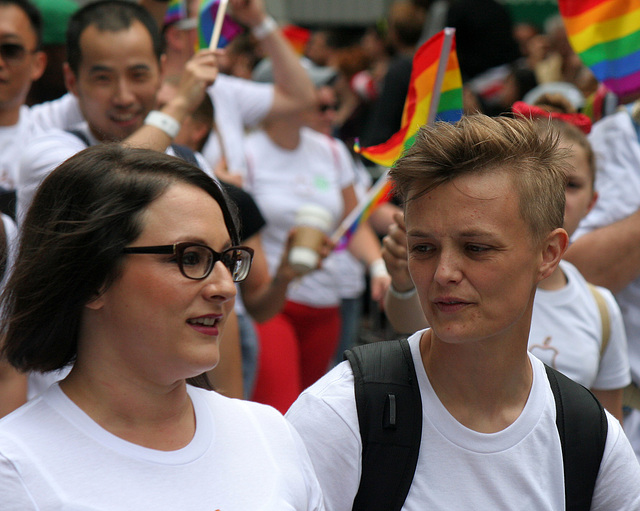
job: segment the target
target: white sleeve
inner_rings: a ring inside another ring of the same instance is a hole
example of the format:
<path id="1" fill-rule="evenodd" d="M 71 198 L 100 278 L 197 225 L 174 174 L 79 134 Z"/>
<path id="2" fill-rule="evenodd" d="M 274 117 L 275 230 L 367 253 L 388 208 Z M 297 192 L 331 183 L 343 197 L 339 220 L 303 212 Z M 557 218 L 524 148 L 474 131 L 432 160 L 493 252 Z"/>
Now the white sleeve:
<path id="1" fill-rule="evenodd" d="M 608 426 L 608 433 L 603 456 L 594 491 L 591 510 L 598 511 L 640 510 L 640 466 L 632 448 L 618 421 L 607 412 Z"/>
<path id="2" fill-rule="evenodd" d="M 355 163 L 345 144 L 341 140 L 333 138 L 333 140 L 337 153 L 337 163 L 340 175 L 339 176 L 340 188 L 343 189 L 350 185 L 355 185 Z"/>
<path id="3" fill-rule="evenodd" d="M 312 462 L 324 496 L 324 501 L 327 509 L 333 511 L 350 511 L 359 486 L 361 471 L 361 446 L 353 386 L 353 379 L 351 379 L 351 397 L 352 405 L 345 414 L 344 405 L 349 398 L 346 394 L 337 400 L 316 396 L 313 392 L 309 392 L 316 384 L 302 393 L 287 412 L 286 417 L 302 437 Z"/>
<path id="4" fill-rule="evenodd" d="M 209 90 L 215 108 L 224 108 L 220 102 L 232 103 L 239 113 L 245 127 L 253 127 L 260 123 L 267 115 L 271 109 L 273 105 L 275 90 L 273 84 L 263 83 L 258 83 L 253 81 L 220 74 Z"/>
<path id="5" fill-rule="evenodd" d="M 0 453 L 0 502 L 2 502 L 2 511 L 22 511 L 39 510 L 30 495 L 13 463 Z"/>
<path id="6" fill-rule="evenodd" d="M 30 144 L 29 150 L 24 153 L 21 160 L 17 178 L 17 197 L 16 218 L 19 226 L 22 222 L 28 208 L 32 201 L 38 187 L 44 178 L 61 163 L 87 147 L 77 136 L 63 131 L 54 130 L 35 137 Z"/>
<path id="7" fill-rule="evenodd" d="M 589 138 L 595 153 L 597 167 L 595 187 L 600 195 L 593 208 L 581 222 L 571 239 L 576 239 L 588 232 L 626 218 L 640 207 L 640 144 L 628 114 L 623 111 L 607 117 L 595 124 Z M 619 185 L 624 182 L 624 186 Z"/>
<path id="8" fill-rule="evenodd" d="M 598 286 L 598 289 L 606 301 L 609 313 L 610 327 L 610 336 L 608 344 L 600 362 L 597 375 L 592 385 L 592 388 L 602 390 L 620 389 L 628 385 L 631 381 L 630 369 L 627 346 L 627 338 L 621 312 L 619 307 L 614 297 L 609 290 Z"/>
<path id="9" fill-rule="evenodd" d="M 58 129 L 62 130 L 69 129 L 84 120 L 77 99 L 74 95 L 68 93 L 58 99 L 34 105 L 30 109 L 30 115 L 35 125 L 44 130 Z"/>

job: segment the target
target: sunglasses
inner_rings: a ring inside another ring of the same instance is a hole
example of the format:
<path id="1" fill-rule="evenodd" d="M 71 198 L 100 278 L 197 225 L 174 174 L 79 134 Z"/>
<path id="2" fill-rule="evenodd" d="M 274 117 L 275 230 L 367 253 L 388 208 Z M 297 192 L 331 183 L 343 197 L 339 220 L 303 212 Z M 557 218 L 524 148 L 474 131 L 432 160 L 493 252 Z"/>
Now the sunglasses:
<path id="1" fill-rule="evenodd" d="M 318 106 L 318 108 L 319 112 L 324 113 L 328 111 L 333 111 L 337 110 L 337 105 L 335 104 L 322 104 Z"/>
<path id="2" fill-rule="evenodd" d="M 27 53 L 33 54 L 39 50 L 28 51 L 23 45 L 16 43 L 0 43 L 0 58 L 7 63 L 11 63 L 20 61 L 24 59 Z"/>
<path id="3" fill-rule="evenodd" d="M 211 272 L 216 262 L 221 261 L 229 271 L 234 282 L 240 282 L 246 278 L 250 270 L 254 252 L 252 248 L 241 246 L 233 246 L 219 253 L 205 245 L 189 242 L 183 242 L 170 245 L 134 247 L 124 247 L 123 254 L 174 254 L 180 271 L 187 279 L 198 280 L 204 280 Z"/>

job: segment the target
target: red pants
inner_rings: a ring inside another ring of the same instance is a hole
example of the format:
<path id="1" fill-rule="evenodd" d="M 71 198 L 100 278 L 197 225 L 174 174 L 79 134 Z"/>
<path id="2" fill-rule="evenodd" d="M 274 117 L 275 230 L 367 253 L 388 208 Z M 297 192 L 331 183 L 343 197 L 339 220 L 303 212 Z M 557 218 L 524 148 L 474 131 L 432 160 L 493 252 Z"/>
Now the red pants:
<path id="1" fill-rule="evenodd" d="M 325 374 L 331 362 L 339 339 L 340 329 L 340 316 L 339 307 L 317 308 L 287 301 L 282 311 L 269 321 L 257 325 L 260 349 L 255 388 L 252 400 L 273 406 L 284 414 L 301 392 Z"/>

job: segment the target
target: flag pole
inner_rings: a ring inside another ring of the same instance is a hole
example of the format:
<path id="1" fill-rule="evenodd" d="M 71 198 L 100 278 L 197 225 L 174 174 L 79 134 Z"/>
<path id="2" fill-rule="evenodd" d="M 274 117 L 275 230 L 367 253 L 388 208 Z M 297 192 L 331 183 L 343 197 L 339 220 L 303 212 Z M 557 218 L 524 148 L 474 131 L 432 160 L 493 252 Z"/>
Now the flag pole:
<path id="1" fill-rule="evenodd" d="M 388 167 L 383 174 L 378 179 L 374 185 L 368 190 L 366 195 L 343 220 L 340 225 L 332 235 L 330 240 L 336 245 L 342 237 L 357 220 L 369 204 L 383 187 L 386 185 L 388 176 L 390 170 Z"/>
<path id="2" fill-rule="evenodd" d="M 211 39 L 209 45 L 209 49 L 216 49 L 218 45 L 221 33 L 225 15 L 228 4 L 228 0 L 220 0 L 218 7 L 217 13 Z"/>
<path id="3" fill-rule="evenodd" d="M 455 28 L 449 27 L 444 28 L 444 37 L 442 45 L 434 87 L 431 99 L 427 121 L 426 125 L 432 125 L 435 120 L 440 99 L 443 82 L 449 60 L 449 56 L 451 52 L 452 43 L 456 30 Z"/>
<path id="4" fill-rule="evenodd" d="M 456 29 L 448 27 L 444 29 L 444 37 L 440 53 L 440 57 L 433 89 L 427 121 L 429 126 L 434 123 L 441 94 L 441 90 L 449 60 L 452 44 Z M 366 197 L 358 203 L 354 209 L 347 215 L 338 228 L 331 236 L 331 241 L 337 244 L 342 237 L 351 227 L 369 205 L 379 191 L 386 185 L 390 169 L 388 167 L 371 189 L 367 193 Z"/>

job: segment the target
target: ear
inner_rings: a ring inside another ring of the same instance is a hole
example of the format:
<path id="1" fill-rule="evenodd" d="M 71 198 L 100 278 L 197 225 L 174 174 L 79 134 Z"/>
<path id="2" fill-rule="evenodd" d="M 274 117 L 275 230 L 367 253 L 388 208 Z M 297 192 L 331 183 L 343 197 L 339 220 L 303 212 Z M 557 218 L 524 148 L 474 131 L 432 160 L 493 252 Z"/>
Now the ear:
<path id="1" fill-rule="evenodd" d="M 210 132 L 209 126 L 205 123 L 197 120 L 193 120 L 192 124 L 191 135 L 191 141 L 194 147 L 198 147 L 200 143 Z"/>
<path id="2" fill-rule="evenodd" d="M 548 235 L 541 243 L 541 261 L 538 276 L 538 283 L 551 275 L 558 265 L 568 247 L 569 239 L 567 232 L 561 228 L 557 228 Z"/>
<path id="3" fill-rule="evenodd" d="M 101 290 L 93 296 L 85 305 L 88 309 L 93 310 L 100 310 L 104 305 L 104 294 Z"/>
<path id="4" fill-rule="evenodd" d="M 65 85 L 68 91 L 74 95 L 74 96 L 78 97 L 77 83 L 77 79 L 75 74 L 72 70 L 67 62 L 63 63 L 63 73 Z"/>
<path id="5" fill-rule="evenodd" d="M 43 74 L 46 68 L 47 64 L 47 54 L 43 51 L 37 51 L 33 56 L 31 72 L 31 80 L 34 81 L 38 80 Z"/>
<path id="6" fill-rule="evenodd" d="M 599 196 L 598 192 L 594 190 L 591 200 L 587 208 L 587 210 L 585 216 L 590 212 L 595 205 L 599 197 Z"/>

